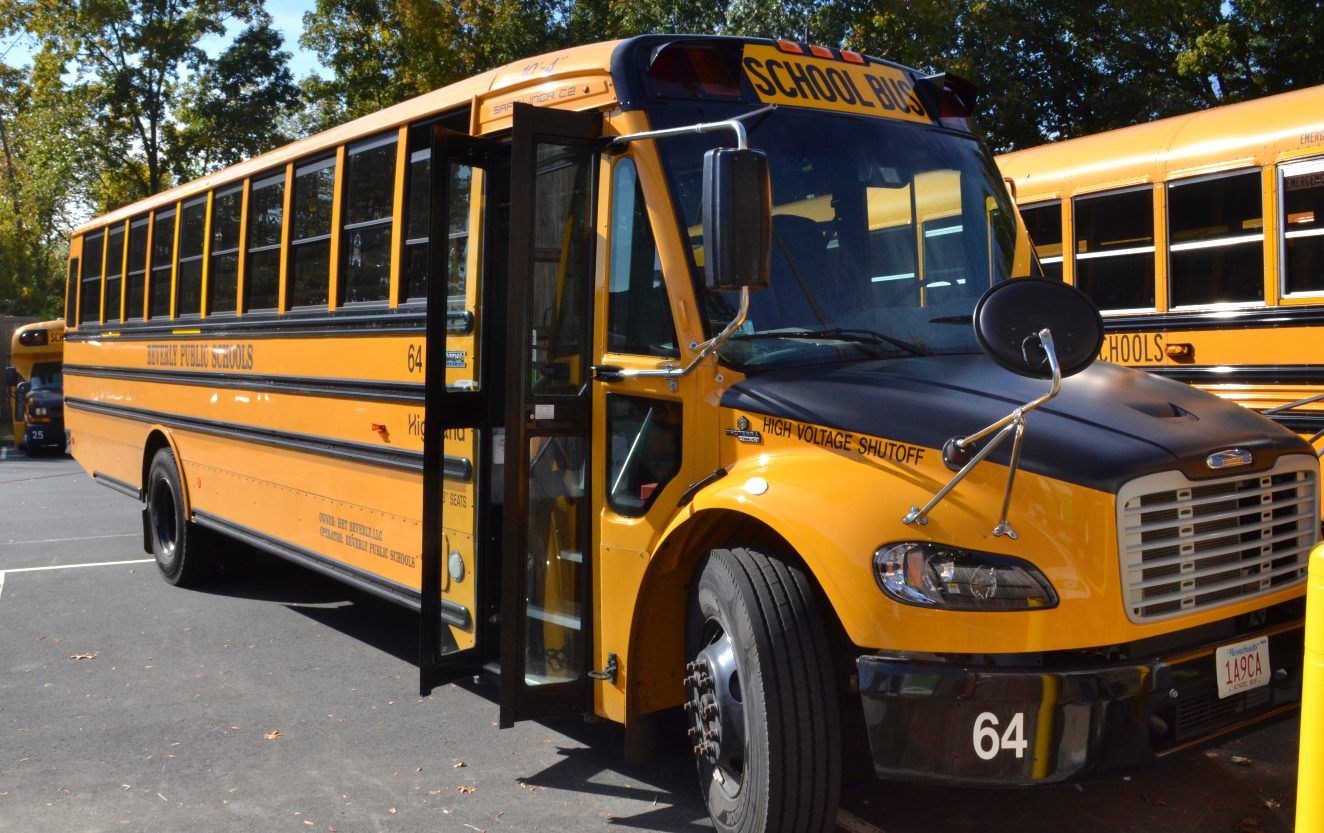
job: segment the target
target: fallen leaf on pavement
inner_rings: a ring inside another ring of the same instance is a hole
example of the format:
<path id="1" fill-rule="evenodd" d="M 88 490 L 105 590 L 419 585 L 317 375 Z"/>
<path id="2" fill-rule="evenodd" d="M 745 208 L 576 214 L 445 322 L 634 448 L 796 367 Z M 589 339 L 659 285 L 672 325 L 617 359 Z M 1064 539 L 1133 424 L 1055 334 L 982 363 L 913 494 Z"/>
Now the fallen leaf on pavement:
<path id="1" fill-rule="evenodd" d="M 460 761 L 454 764 L 453 763 L 453 768 L 462 768 L 468 766 L 464 761 Z"/>
<path id="2" fill-rule="evenodd" d="M 457 787 L 457 791 L 463 794 L 473 794 L 476 790 L 474 786 L 461 785 Z"/>
<path id="3" fill-rule="evenodd" d="M 98 654 L 98 652 L 81 652 L 73 654 L 69 658 L 72 660 L 86 660 L 95 658 Z"/>
<path id="4" fill-rule="evenodd" d="M 1272 809 L 1277 809 L 1281 808 L 1281 803 L 1279 800 L 1270 798 L 1263 801 L 1263 805 L 1267 808 Z"/>
<path id="5" fill-rule="evenodd" d="M 265 740 L 274 740 L 283 737 L 283 733 L 278 730 L 262 734 Z"/>
<path id="6" fill-rule="evenodd" d="M 1247 757 L 1234 755 L 1230 759 L 1232 763 L 1242 766 L 1250 766 L 1253 760 Z"/>

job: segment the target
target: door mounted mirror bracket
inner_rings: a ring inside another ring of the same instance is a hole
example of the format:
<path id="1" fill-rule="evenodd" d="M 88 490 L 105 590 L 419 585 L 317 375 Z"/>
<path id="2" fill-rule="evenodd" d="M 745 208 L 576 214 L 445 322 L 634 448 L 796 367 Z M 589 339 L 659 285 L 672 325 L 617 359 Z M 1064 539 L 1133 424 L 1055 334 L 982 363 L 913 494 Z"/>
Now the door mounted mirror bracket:
<path id="1" fill-rule="evenodd" d="M 739 304 L 735 317 L 720 333 L 699 345 L 699 352 L 686 366 L 679 367 L 670 362 L 652 369 L 624 369 L 611 366 L 598 366 L 594 368 L 594 379 L 605 382 L 616 382 L 631 378 L 654 377 L 674 379 L 688 375 L 706 359 L 720 349 L 745 321 L 748 315 L 751 289 L 765 286 L 768 267 L 763 269 L 762 282 L 751 285 L 739 285 Z M 718 122 L 704 123 L 618 136 L 611 140 L 610 146 L 621 146 L 636 141 L 731 130 L 735 135 L 736 150 L 748 156 L 762 156 L 749 150 L 746 127 L 741 121 L 733 119 Z M 766 176 L 766 159 L 763 159 L 761 188 L 765 206 L 762 215 L 770 226 L 770 192 Z M 705 209 L 704 224 L 706 245 L 713 242 L 708 232 L 712 220 L 710 203 L 716 203 L 705 194 Z M 710 180 L 709 167 L 717 165 L 711 159 L 713 151 L 705 159 L 705 192 Z M 719 255 L 710 244 L 706 259 L 711 260 Z M 749 162 L 744 158 L 726 160 L 727 168 L 733 163 Z M 765 261 L 769 256 L 770 249 L 765 245 Z M 741 183 L 749 184 L 753 180 L 742 178 Z M 735 212 L 746 216 L 750 212 Z"/>

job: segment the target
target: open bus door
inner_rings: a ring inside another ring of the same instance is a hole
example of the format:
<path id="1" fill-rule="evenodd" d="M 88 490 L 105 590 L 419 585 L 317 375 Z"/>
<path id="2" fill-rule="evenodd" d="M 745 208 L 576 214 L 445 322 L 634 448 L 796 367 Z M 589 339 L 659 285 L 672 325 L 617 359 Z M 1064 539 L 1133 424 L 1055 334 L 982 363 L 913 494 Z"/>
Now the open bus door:
<path id="1" fill-rule="evenodd" d="M 483 260 L 480 299 L 487 300 L 487 326 L 476 311 L 474 325 L 481 345 L 467 386 L 445 384 L 445 369 L 430 359 L 425 367 L 426 389 L 423 586 L 423 689 L 469 670 L 495 654 L 501 662 L 500 725 L 560 713 L 586 711 L 591 705 L 589 666 L 592 643 L 590 615 L 592 426 L 590 378 L 593 298 L 594 201 L 600 116 L 515 104 L 508 165 L 497 144 L 437 131 L 433 141 L 433 205 L 447 205 L 447 183 L 457 165 L 484 169 L 483 238 L 491 253 L 508 237 L 508 261 Z M 450 587 L 460 587 L 447 572 L 443 544 L 454 518 L 473 518 L 474 568 L 478 588 L 472 645 L 450 644 L 445 638 Z M 461 431 L 471 452 L 478 505 L 468 513 L 453 505 L 444 482 L 447 457 Z M 429 284 L 428 357 L 453 355 L 457 336 L 444 325 L 442 279 Z M 495 602 L 491 588 L 500 582 L 499 628 L 485 627 L 484 599 Z M 431 240 L 447 240 L 446 221 L 433 212 Z M 433 247 L 431 275 L 442 275 L 446 267 Z M 492 467 L 483 461 L 505 464 L 499 488 Z M 502 361 L 490 360 L 504 348 Z"/>

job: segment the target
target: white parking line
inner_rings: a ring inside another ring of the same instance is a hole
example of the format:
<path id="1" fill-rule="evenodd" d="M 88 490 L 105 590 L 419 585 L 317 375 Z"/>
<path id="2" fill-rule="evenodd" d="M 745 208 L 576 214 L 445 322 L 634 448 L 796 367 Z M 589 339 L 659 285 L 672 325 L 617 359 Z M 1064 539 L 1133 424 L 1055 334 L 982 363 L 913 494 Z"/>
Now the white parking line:
<path id="1" fill-rule="evenodd" d="M 0 542 L 0 547 L 15 545 L 38 544 L 94 540 L 110 539 L 130 537 L 140 537 L 142 533 L 125 533 L 121 534 L 117 534 L 61 538 L 37 539 L 31 540 Z"/>
<path id="2" fill-rule="evenodd" d="M 71 569 L 149 563 L 156 560 L 152 558 L 106 562 L 96 562 L 68 565 L 55 565 L 38 567 L 16 568 L 0 571 L 0 594 L 2 596 L 6 574 Z"/>

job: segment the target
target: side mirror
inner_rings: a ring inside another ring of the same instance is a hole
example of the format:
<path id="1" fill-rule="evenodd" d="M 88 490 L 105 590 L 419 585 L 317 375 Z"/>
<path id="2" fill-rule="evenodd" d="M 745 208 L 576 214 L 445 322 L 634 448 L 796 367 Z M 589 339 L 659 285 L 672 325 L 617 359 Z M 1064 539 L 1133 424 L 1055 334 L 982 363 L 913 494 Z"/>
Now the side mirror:
<path id="1" fill-rule="evenodd" d="M 767 156 L 761 152 L 747 149 L 717 148 L 706 152 L 704 159 L 702 205 L 705 282 L 708 290 L 718 292 L 746 288 L 757 290 L 767 286 L 771 269 L 771 188 Z"/>
<path id="2" fill-rule="evenodd" d="M 6 387 L 16 387 L 21 380 L 17 370 L 15 367 L 10 366 L 5 368 L 5 383 Z"/>
<path id="3" fill-rule="evenodd" d="M 1035 278 L 1016 278 L 996 284 L 981 297 L 974 310 L 973 320 L 976 337 L 985 354 L 1001 367 L 1023 376 L 1045 379 L 1053 378 L 1051 367 L 1038 335 L 1044 328 L 1050 331 L 1063 379 L 1087 368 L 1098 356 L 1104 337 L 1102 318 L 1093 300 L 1076 288 L 1060 282 Z"/>

